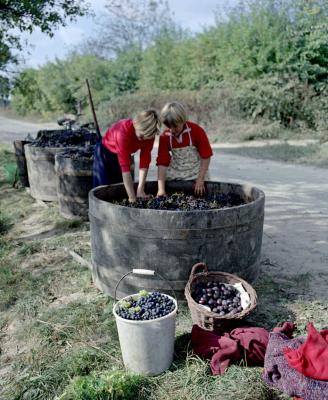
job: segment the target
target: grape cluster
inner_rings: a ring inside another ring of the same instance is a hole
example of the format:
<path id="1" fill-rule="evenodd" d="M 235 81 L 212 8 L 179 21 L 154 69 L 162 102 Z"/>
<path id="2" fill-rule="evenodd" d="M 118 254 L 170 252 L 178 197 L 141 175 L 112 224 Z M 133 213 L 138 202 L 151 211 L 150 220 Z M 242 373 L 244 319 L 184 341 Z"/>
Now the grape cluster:
<path id="1" fill-rule="evenodd" d="M 121 317 L 125 319 L 140 321 L 145 320 L 151 320 L 159 318 L 164 316 L 172 312 L 176 307 L 174 302 L 167 295 L 156 292 L 152 292 L 148 293 L 147 291 L 143 290 L 136 295 L 134 295 L 121 301 L 120 302 L 116 312 Z"/>
<path id="2" fill-rule="evenodd" d="M 220 316 L 224 316 L 229 314 L 233 315 L 242 311 L 240 295 L 239 291 L 231 285 L 227 284 L 219 283 L 212 281 L 207 283 L 200 283 L 196 284 L 193 290 L 192 296 L 195 301 L 199 304 L 206 306 L 210 308 L 212 312 L 216 313 Z"/>
<path id="3" fill-rule="evenodd" d="M 111 201 L 115 204 L 134 208 L 162 210 L 179 211 L 183 211 L 206 210 L 237 206 L 245 203 L 243 199 L 239 195 L 234 193 L 224 194 L 223 193 L 219 194 L 206 195 L 205 197 L 199 198 L 192 195 L 187 195 L 181 192 L 178 192 L 168 196 L 150 197 L 149 199 L 137 198 L 136 202 L 130 203 L 126 198 L 121 201 Z"/>
<path id="4" fill-rule="evenodd" d="M 85 145 L 84 147 L 80 147 L 68 148 L 60 152 L 60 156 L 62 157 L 74 159 L 86 159 L 90 160 L 93 159 L 94 150 L 95 146 L 93 145 Z"/>
<path id="5" fill-rule="evenodd" d="M 80 146 L 86 144 L 92 145 L 96 144 L 97 138 L 96 134 L 84 128 L 76 130 L 59 130 L 39 131 L 36 139 L 31 142 L 31 146 L 40 147 L 59 147 Z"/>

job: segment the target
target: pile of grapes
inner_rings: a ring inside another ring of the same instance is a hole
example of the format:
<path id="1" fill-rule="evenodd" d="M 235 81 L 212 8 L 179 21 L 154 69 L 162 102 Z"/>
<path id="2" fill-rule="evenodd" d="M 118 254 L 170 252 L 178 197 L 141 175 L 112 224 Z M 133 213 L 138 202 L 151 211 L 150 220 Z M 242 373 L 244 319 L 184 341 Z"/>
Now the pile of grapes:
<path id="1" fill-rule="evenodd" d="M 141 321 L 144 320 L 151 320 L 159 318 L 164 316 L 172 312 L 176 307 L 174 302 L 167 295 L 156 292 L 152 292 L 148 293 L 147 291 L 143 290 L 136 295 L 134 295 L 121 301 L 118 306 L 116 311 L 119 316 L 125 319 Z"/>
<path id="2" fill-rule="evenodd" d="M 195 301 L 199 304 L 206 306 L 210 308 L 212 312 L 216 313 L 220 316 L 224 316 L 229 314 L 233 315 L 242 311 L 240 295 L 239 291 L 233 286 L 228 284 L 218 283 L 213 281 L 206 283 L 197 283 L 193 290 L 192 296 Z"/>
<path id="3" fill-rule="evenodd" d="M 76 130 L 57 130 L 59 131 L 50 130 L 49 132 L 45 131 L 39 131 L 37 138 L 32 141 L 30 145 L 37 147 L 59 147 L 78 146 L 82 146 L 86 144 L 92 145 L 96 144 L 97 138 L 96 134 L 91 132 L 84 128 Z"/>
<path id="4" fill-rule="evenodd" d="M 60 156 L 67 158 L 76 159 L 85 159 L 89 160 L 93 159 L 94 150 L 95 146 L 93 145 L 87 145 L 83 147 L 69 148 L 64 150 L 60 152 Z"/>
<path id="5" fill-rule="evenodd" d="M 130 204 L 127 198 L 121 201 L 111 201 L 115 204 L 135 208 L 160 210 L 181 211 L 206 210 L 238 206 L 246 203 L 238 194 L 232 193 L 227 194 L 221 193 L 219 194 L 205 195 L 205 197 L 199 198 L 192 195 L 187 195 L 181 192 L 177 192 L 169 196 L 152 197 L 148 199 L 138 198 L 136 202 Z"/>

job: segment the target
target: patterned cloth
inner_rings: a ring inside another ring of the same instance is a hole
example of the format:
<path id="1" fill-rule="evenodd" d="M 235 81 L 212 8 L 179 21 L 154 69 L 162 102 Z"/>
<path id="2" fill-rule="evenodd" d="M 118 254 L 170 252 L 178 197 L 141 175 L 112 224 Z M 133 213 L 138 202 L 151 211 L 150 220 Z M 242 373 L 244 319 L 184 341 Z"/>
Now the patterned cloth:
<path id="1" fill-rule="evenodd" d="M 264 373 L 263 377 L 265 382 L 278 388 L 290 396 L 300 397 L 306 400 L 328 400 L 328 382 L 316 380 L 306 377 L 296 370 L 290 367 L 284 355 L 284 348 L 298 349 L 305 341 L 305 337 L 299 337 L 290 340 L 284 333 L 274 332 L 269 334 L 269 341 L 265 355 L 264 366 Z"/>
<path id="2" fill-rule="evenodd" d="M 183 148 L 172 149 L 172 156 L 171 161 L 166 173 L 166 180 L 192 180 L 197 178 L 199 174 L 201 161 L 196 147 L 192 146 L 187 147 Z M 205 177 L 205 180 L 208 180 L 208 172 Z"/>

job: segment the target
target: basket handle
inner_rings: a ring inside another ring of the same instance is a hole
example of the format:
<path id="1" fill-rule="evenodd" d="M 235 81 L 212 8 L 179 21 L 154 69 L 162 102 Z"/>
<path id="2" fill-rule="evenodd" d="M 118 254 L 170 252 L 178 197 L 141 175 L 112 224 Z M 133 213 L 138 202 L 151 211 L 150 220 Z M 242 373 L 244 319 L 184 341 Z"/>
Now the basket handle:
<path id="1" fill-rule="evenodd" d="M 205 263 L 201 262 L 196 264 L 192 267 L 192 269 L 190 274 L 190 278 L 191 278 L 198 273 L 208 272 L 208 269 Z"/>
<path id="2" fill-rule="evenodd" d="M 123 280 L 127 276 L 131 274 L 142 275 L 149 275 L 153 276 L 156 274 L 155 273 L 163 280 L 167 282 L 173 294 L 173 296 L 177 303 L 177 298 L 174 290 L 171 284 L 167 279 L 157 272 L 153 271 L 155 270 L 139 269 L 132 269 L 134 270 L 130 271 L 123 275 L 117 283 L 115 288 L 114 295 L 114 300 L 115 302 L 118 300 L 116 294 L 117 296 L 117 290 L 119 285 Z"/>

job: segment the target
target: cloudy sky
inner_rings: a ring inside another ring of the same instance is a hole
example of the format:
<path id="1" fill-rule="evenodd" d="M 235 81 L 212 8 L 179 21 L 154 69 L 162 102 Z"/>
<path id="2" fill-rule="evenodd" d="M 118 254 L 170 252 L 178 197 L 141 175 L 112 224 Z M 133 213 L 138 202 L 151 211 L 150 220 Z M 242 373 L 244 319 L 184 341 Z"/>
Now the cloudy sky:
<path id="1" fill-rule="evenodd" d="M 32 46 L 29 49 L 29 53 L 25 52 L 24 56 L 26 61 L 26 66 L 37 67 L 42 65 L 48 61 L 52 61 L 57 57 L 62 59 L 71 47 L 78 44 L 84 38 L 91 36 L 96 27 L 94 19 L 90 17 L 82 17 L 75 22 L 59 29 L 53 38 L 49 38 L 38 30 L 31 35 L 24 36 Z M 168 0 L 170 8 L 174 14 L 176 21 L 184 27 L 196 32 L 202 30 L 203 27 L 214 23 L 214 11 L 217 7 L 228 1 L 225 0 Z M 100 16 L 104 11 L 104 6 L 107 0 L 88 0 L 96 15 Z"/>

